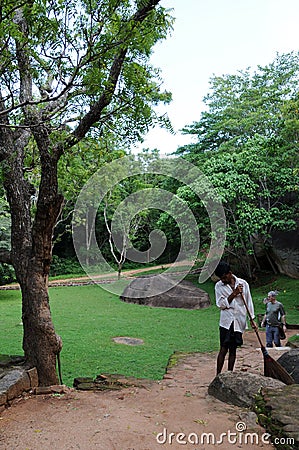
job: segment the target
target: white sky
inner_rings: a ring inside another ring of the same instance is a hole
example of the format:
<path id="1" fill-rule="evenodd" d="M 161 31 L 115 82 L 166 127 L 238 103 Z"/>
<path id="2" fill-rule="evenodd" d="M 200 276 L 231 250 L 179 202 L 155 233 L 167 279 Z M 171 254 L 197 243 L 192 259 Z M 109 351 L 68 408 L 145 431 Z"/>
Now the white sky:
<path id="1" fill-rule="evenodd" d="M 208 93 L 209 85 L 209 79 L 214 75 L 232 74 L 249 67 L 255 69 L 258 65 L 265 66 L 274 60 L 277 53 L 286 53 L 292 51 L 299 51 L 299 0 L 161 0 L 161 5 L 167 8 L 174 8 L 172 14 L 176 19 L 173 32 L 169 38 L 156 46 L 152 58 L 152 62 L 156 67 L 160 67 L 165 89 L 171 91 L 173 95 L 173 100 L 170 105 L 161 107 L 159 111 L 167 111 L 176 132 L 174 136 L 164 130 L 157 128 L 150 131 L 143 144 L 137 148 L 158 148 L 161 154 L 166 154 L 174 151 L 181 145 L 191 142 L 191 137 L 180 134 L 179 129 L 200 119 L 200 114 L 203 109 L 202 98 Z"/>

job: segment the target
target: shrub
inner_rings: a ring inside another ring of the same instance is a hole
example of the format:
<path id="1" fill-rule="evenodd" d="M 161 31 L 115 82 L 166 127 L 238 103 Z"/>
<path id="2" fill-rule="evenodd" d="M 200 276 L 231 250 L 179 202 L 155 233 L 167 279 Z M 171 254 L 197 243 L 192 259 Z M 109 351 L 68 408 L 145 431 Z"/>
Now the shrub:
<path id="1" fill-rule="evenodd" d="M 15 274 L 13 267 L 11 265 L 3 263 L 0 263 L 0 285 L 8 284 L 14 281 L 16 281 Z"/>
<path id="2" fill-rule="evenodd" d="M 50 276 L 64 275 L 71 274 L 82 274 L 83 270 L 81 266 L 77 260 L 73 258 L 73 259 L 68 258 L 68 259 L 58 257 L 57 255 L 53 255 L 50 271 Z"/>

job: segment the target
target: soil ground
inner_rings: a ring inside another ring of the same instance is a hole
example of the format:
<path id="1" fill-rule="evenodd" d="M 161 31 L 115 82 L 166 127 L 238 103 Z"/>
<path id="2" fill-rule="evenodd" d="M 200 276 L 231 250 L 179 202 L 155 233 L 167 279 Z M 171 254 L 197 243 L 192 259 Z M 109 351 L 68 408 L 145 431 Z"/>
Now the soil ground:
<path id="1" fill-rule="evenodd" d="M 73 449 L 88 450 L 176 450 L 181 449 L 204 450 L 219 448 L 224 450 L 237 449 L 255 450 L 262 448 L 269 449 L 274 447 L 262 439 L 265 430 L 256 424 L 256 416 L 248 410 L 224 403 L 208 395 L 208 387 L 215 375 L 215 365 L 216 353 L 198 353 L 182 357 L 176 366 L 168 370 L 163 380 L 145 383 L 143 387 L 132 387 L 114 391 L 77 391 L 70 389 L 63 395 L 44 395 L 36 396 L 29 394 L 13 401 L 11 405 L 0 414 L 0 450 L 69 450 Z M 238 350 L 235 370 L 263 374 L 263 359 L 254 331 L 246 331 L 244 337 L 244 345 Z M 282 354 L 283 350 L 274 349 L 268 351 L 275 360 Z M 296 334 L 292 329 L 287 335 Z M 263 341 L 265 337 L 261 331 L 261 337 Z M 251 433 L 247 439 L 245 433 Z"/>

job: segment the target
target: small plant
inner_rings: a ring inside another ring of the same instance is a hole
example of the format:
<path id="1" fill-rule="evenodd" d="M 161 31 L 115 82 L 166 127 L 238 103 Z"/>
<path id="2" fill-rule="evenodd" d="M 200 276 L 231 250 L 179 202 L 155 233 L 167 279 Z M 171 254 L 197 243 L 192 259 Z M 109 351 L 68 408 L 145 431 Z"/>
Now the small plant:
<path id="1" fill-rule="evenodd" d="M 0 263 L 0 285 L 8 284 L 16 280 L 14 270 L 12 266 L 4 263 Z"/>

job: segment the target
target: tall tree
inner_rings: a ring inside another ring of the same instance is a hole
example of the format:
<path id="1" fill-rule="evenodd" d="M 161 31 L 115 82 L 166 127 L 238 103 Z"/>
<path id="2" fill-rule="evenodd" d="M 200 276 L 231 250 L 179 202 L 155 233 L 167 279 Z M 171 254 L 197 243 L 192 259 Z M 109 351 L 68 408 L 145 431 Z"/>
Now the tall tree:
<path id="1" fill-rule="evenodd" d="M 226 250 L 237 258 L 243 271 L 248 277 L 252 277 L 252 265 L 257 266 L 258 262 L 256 256 L 257 242 L 271 262 L 268 250 L 271 246 L 271 232 L 276 231 L 284 231 L 296 229 L 298 221 L 298 129 L 299 53 L 291 53 L 277 56 L 272 63 L 255 71 L 249 69 L 234 74 L 211 78 L 211 90 L 205 98 L 207 109 L 202 113 L 201 120 L 185 127 L 185 133 L 197 136 L 197 142 L 178 149 L 179 153 L 199 166 L 209 178 L 221 196 L 226 213 L 228 229 Z"/>
<path id="2" fill-rule="evenodd" d="M 1 80 L 0 103 L 0 160 L 2 164 L 4 183 L 11 214 L 11 251 L 10 258 L 22 291 L 23 347 L 28 366 L 37 366 L 40 385 L 57 384 L 56 359 L 62 347 L 61 338 L 56 334 L 51 317 L 48 292 L 48 278 L 51 261 L 53 229 L 63 205 L 63 197 L 59 192 L 57 169 L 60 158 L 92 131 L 100 138 L 107 128 L 129 140 L 140 138 L 143 132 L 158 119 L 151 106 L 161 101 L 168 102 L 171 95 L 159 91 L 159 73 L 147 63 L 153 44 L 166 36 L 172 21 L 166 10 L 159 6 L 159 0 L 70 0 L 66 1 L 44 0 L 21 1 L 3 0 L 0 6 L 0 76 Z M 38 190 L 31 182 L 32 173 L 37 159 L 40 168 Z M 32 199 L 36 199 L 33 209 Z"/>
<path id="3" fill-rule="evenodd" d="M 190 154 L 190 159 L 196 160 L 200 154 L 210 151 L 236 151 L 242 148 L 247 141 L 257 135 L 269 140 L 270 144 L 278 136 L 284 125 L 282 117 L 282 108 L 285 103 L 298 95 L 299 85 L 298 79 L 299 69 L 299 53 L 294 53 L 278 55 L 272 63 L 266 66 L 259 66 L 256 71 L 249 69 L 233 74 L 212 77 L 210 81 L 210 90 L 204 99 L 206 109 L 201 115 L 200 120 L 188 125 L 183 129 L 184 133 L 196 136 L 197 141 L 193 144 L 179 148 L 177 153 L 184 154 Z"/>
<path id="4" fill-rule="evenodd" d="M 74 251 L 72 245 L 72 229 L 71 224 L 73 219 L 73 214 L 77 197 L 85 184 L 94 173 L 103 165 L 126 155 L 126 148 L 123 142 L 110 132 L 102 136 L 100 140 L 95 138 L 87 138 L 74 147 L 71 152 L 64 154 L 59 161 L 58 172 L 59 185 L 64 197 L 64 206 L 63 211 L 55 228 L 53 254 L 57 249 L 57 245 L 60 240 L 69 247 L 71 253 Z M 103 211 L 98 211 L 97 220 L 93 220 L 96 209 L 90 199 L 87 197 L 84 206 L 84 221 L 85 235 L 84 239 L 87 250 L 89 247 L 90 239 L 95 226 L 97 230 L 98 245 L 101 247 L 108 239 L 104 222 L 104 218 Z M 93 261 L 86 261 L 87 266 Z"/>

